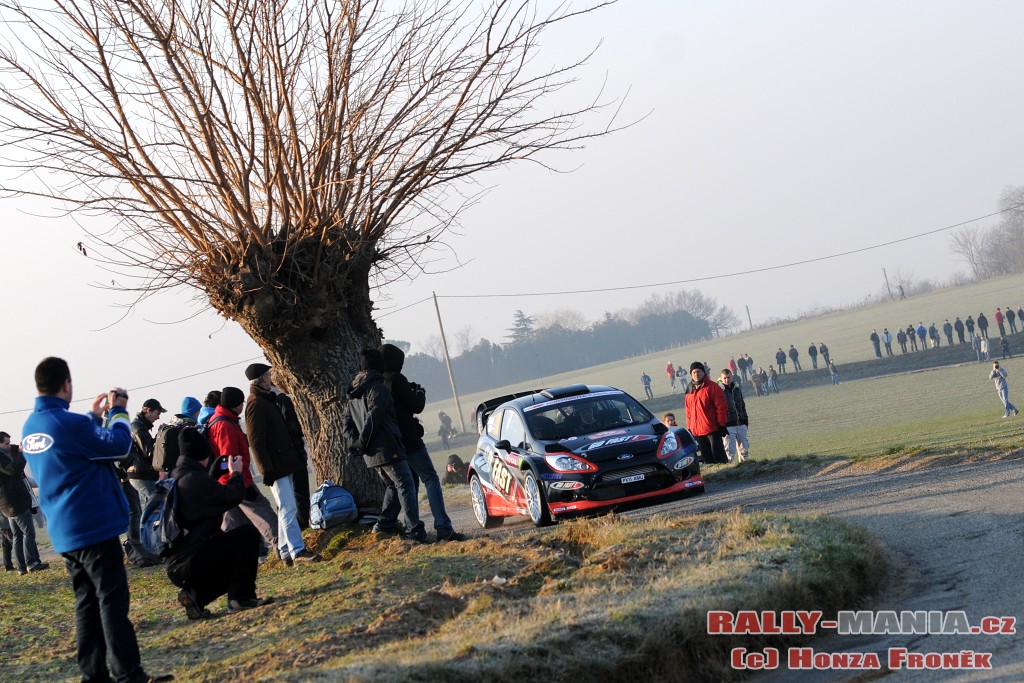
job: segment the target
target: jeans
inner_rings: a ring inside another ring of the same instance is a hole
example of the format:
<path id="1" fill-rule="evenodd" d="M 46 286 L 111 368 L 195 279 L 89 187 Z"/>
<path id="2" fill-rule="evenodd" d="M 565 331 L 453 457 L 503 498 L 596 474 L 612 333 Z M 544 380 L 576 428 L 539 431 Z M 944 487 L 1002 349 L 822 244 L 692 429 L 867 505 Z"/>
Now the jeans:
<path id="1" fill-rule="evenodd" d="M 415 477 L 424 484 L 430 509 L 434 520 L 434 527 L 440 539 L 449 535 L 453 532 L 452 522 L 446 511 L 440 480 L 425 446 L 415 450 L 410 450 L 407 454 L 407 462 Z"/>
<path id="2" fill-rule="evenodd" d="M 839 381 L 839 377 L 838 373 L 834 373 L 832 374 L 831 375 L 832 385 L 838 385 Z"/>
<path id="3" fill-rule="evenodd" d="M 271 487 L 278 509 L 277 517 L 278 523 L 278 550 L 281 557 L 289 556 L 293 558 L 306 548 L 297 519 L 297 506 L 294 491 L 292 474 L 288 476 L 275 480 Z"/>
<path id="4" fill-rule="evenodd" d="M 139 495 L 140 507 L 143 511 L 147 505 L 149 499 L 155 489 L 156 481 L 137 479 L 128 479 L 129 482 Z"/>
<path id="5" fill-rule="evenodd" d="M 1005 409 L 1004 417 L 1009 417 L 1011 413 L 1016 414 L 1018 410 L 1010 401 L 1008 397 L 1008 387 L 1003 389 L 999 389 L 998 392 L 1000 398 L 1004 405 L 1004 411 Z"/>
<path id="6" fill-rule="evenodd" d="M 133 480 L 126 480 L 122 482 L 122 489 L 128 502 L 130 519 L 128 529 L 126 530 L 129 541 L 136 544 L 140 542 L 140 533 L 142 510 L 140 496 L 138 490 L 129 482 Z"/>
<path id="7" fill-rule="evenodd" d="M 36 542 L 36 535 L 31 509 L 27 509 L 20 514 L 9 518 L 11 527 L 13 550 L 18 568 L 22 570 L 39 563 L 40 559 Z"/>
<path id="8" fill-rule="evenodd" d="M 741 462 L 746 460 L 749 456 L 749 443 L 747 437 L 748 425 L 727 426 L 728 435 L 723 440 L 723 444 L 731 460 L 737 456 L 737 446 L 738 448 L 738 455 Z"/>
<path id="9" fill-rule="evenodd" d="M 817 369 L 818 367 L 817 356 L 812 354 L 811 358 L 812 364 L 812 369 Z"/>
<path id="10" fill-rule="evenodd" d="M 724 446 L 723 439 L 715 436 L 715 433 L 702 436 L 694 436 L 701 457 L 704 463 L 713 463 L 724 464 L 729 462 Z"/>
<path id="11" fill-rule="evenodd" d="M 401 460 L 380 466 L 373 469 L 387 486 L 378 523 L 381 529 L 396 529 L 399 509 L 404 513 L 406 532 L 415 537 L 425 537 L 424 525 L 419 516 L 415 484 L 412 472 L 406 460 Z"/>
<path id="12" fill-rule="evenodd" d="M 75 617 L 77 649 L 77 660 L 83 681 L 110 681 L 112 672 L 114 681 L 126 682 L 147 681 L 148 677 L 141 665 L 139 649 L 134 628 L 128 617 L 130 597 L 122 547 L 118 538 L 114 538 L 80 549 L 62 553 L 76 598 Z"/>

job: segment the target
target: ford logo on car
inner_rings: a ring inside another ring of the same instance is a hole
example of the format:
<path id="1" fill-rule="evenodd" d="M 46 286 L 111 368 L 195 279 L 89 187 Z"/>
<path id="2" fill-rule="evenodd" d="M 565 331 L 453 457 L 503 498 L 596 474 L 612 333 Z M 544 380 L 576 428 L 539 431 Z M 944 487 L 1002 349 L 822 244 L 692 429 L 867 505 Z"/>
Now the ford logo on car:
<path id="1" fill-rule="evenodd" d="M 635 456 L 633 454 L 625 453 L 620 455 L 616 458 L 619 460 L 626 460 L 631 459 Z"/>

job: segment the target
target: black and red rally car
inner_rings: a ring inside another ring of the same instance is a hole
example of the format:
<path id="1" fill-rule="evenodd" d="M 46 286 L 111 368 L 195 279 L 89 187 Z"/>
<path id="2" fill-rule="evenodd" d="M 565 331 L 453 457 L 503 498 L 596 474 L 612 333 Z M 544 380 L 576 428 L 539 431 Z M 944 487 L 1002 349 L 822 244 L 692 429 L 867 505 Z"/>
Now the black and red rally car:
<path id="1" fill-rule="evenodd" d="M 705 491 L 693 436 L 683 427 L 668 428 L 626 392 L 607 386 L 572 385 L 499 397 L 482 403 L 475 412 L 479 437 L 477 451 L 471 460 L 468 474 L 475 517 L 485 529 L 500 525 L 507 516 L 528 516 L 538 526 L 548 525 L 558 518 L 622 507 L 637 507 Z"/>

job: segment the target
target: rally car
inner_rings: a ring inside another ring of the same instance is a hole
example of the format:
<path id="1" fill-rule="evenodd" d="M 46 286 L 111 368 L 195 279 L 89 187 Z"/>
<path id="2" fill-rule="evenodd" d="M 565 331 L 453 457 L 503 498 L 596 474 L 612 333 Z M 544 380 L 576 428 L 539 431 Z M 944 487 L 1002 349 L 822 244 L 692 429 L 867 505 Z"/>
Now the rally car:
<path id="1" fill-rule="evenodd" d="M 684 427 L 667 428 L 629 394 L 609 386 L 574 385 L 566 387 L 524 392 L 487 400 L 476 409 L 476 423 L 480 438 L 468 472 L 474 515 L 483 528 L 499 527 L 507 516 L 529 516 L 536 526 L 545 526 L 560 518 L 621 507 L 640 507 L 667 499 L 705 492 L 694 439 Z"/>

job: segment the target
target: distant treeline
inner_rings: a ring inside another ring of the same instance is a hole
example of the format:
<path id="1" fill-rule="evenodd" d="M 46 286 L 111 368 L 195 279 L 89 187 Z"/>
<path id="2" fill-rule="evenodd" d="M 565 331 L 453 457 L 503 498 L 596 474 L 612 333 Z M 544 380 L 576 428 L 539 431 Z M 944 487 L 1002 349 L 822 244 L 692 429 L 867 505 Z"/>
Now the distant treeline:
<path id="1" fill-rule="evenodd" d="M 473 347 L 452 359 L 453 371 L 460 394 L 531 380 L 543 385 L 543 378 L 568 371 L 670 348 L 710 338 L 712 331 L 711 322 L 680 310 L 648 314 L 631 320 L 607 314 L 604 319 L 584 329 L 569 330 L 557 323 L 537 330 L 529 328 L 530 319 L 517 312 L 512 342 L 502 345 L 482 339 Z M 429 400 L 445 400 L 452 396 L 444 361 L 423 352 L 407 356 L 403 374 L 427 387 Z"/>

